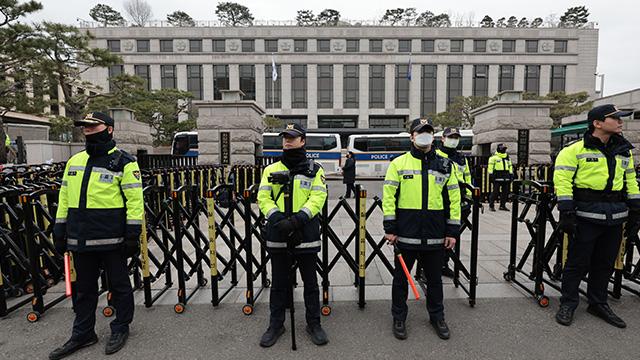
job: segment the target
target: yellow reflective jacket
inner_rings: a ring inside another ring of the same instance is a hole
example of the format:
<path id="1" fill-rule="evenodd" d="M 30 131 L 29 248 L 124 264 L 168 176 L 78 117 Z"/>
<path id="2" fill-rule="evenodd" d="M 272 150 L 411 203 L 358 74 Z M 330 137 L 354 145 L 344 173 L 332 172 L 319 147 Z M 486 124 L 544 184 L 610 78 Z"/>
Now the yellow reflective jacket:
<path id="1" fill-rule="evenodd" d="M 112 250 L 119 249 L 124 239 L 138 239 L 142 229 L 142 219 L 144 207 L 141 174 L 137 163 L 133 157 L 127 153 L 119 150 L 114 146 L 105 154 L 89 155 L 85 150 L 70 158 L 66 165 L 59 195 L 59 205 L 57 210 L 54 231 L 57 240 L 65 236 L 69 250 L 79 252 Z M 117 164 L 111 164 L 118 154 L 116 151 L 122 153 Z"/>
<path id="2" fill-rule="evenodd" d="M 489 158 L 488 165 L 488 171 L 489 175 L 494 177 L 495 181 L 511 181 L 513 178 L 513 168 L 512 163 L 507 153 L 500 153 L 496 151 L 493 156 Z"/>
<path id="3" fill-rule="evenodd" d="M 295 248 L 295 253 L 302 253 L 319 252 L 321 243 L 320 238 L 320 226 L 318 214 L 323 208 L 327 195 L 327 188 L 322 167 L 315 162 L 305 162 L 290 172 L 293 180 L 289 183 L 292 188 L 292 200 L 293 206 L 292 213 L 300 219 L 304 225 L 302 243 Z M 264 214 L 268 221 L 267 230 L 267 240 L 266 244 L 269 251 L 276 252 L 286 252 L 286 243 L 275 229 L 274 224 L 285 218 L 285 199 L 281 191 L 284 185 L 270 183 L 269 178 L 273 172 L 286 172 L 290 170 L 280 161 L 279 161 L 266 167 L 263 173 L 258 193 L 259 210 Z"/>
<path id="4" fill-rule="evenodd" d="M 561 151 L 556 159 L 554 173 L 554 185 L 558 200 L 558 210 L 563 211 L 576 210 L 576 216 L 598 223 L 613 225 L 625 222 L 628 216 L 628 208 L 635 209 L 640 209 L 640 193 L 635 173 L 633 157 L 631 153 L 632 145 L 621 135 L 612 135 L 606 148 L 598 138 L 587 132 L 583 138 L 571 143 Z M 593 190 L 595 194 L 610 194 L 614 192 L 626 193 L 626 201 L 614 202 L 596 202 L 574 201 L 574 193 L 576 189 L 588 189 Z"/>
<path id="5" fill-rule="evenodd" d="M 387 171 L 383 188 L 383 207 L 384 215 L 383 224 L 385 233 L 398 235 L 398 243 L 401 248 L 417 250 L 430 250 L 443 248 L 445 237 L 453 237 L 459 234 L 461 210 L 460 202 L 461 198 L 458 180 L 447 161 L 433 150 L 426 154 L 412 146 L 411 152 L 403 154 L 392 161 Z"/>
<path id="6" fill-rule="evenodd" d="M 451 148 L 447 148 L 443 146 L 443 147 L 436 150 L 436 153 L 442 157 L 447 158 L 453 161 L 452 168 L 455 174 L 459 181 L 467 184 L 472 185 L 472 180 L 468 160 L 463 153 Z M 465 193 L 470 198 L 472 195 L 471 190 L 467 189 Z"/>

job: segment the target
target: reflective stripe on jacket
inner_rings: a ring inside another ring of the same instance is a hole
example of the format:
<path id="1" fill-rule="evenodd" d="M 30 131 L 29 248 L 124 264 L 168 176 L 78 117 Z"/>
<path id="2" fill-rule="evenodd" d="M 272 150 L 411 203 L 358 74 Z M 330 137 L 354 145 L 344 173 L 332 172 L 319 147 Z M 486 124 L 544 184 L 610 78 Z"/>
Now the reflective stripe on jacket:
<path id="1" fill-rule="evenodd" d="M 302 243 L 296 247 L 295 253 L 319 252 L 321 243 L 320 238 L 320 226 L 318 214 L 323 208 L 327 195 L 327 189 L 323 169 L 318 164 L 314 164 L 315 177 L 311 177 L 306 174 L 296 174 L 293 179 L 292 201 L 293 205 L 292 213 L 299 217 L 304 223 Z M 273 225 L 278 221 L 284 219 L 285 207 L 285 199 L 281 192 L 283 185 L 279 184 L 272 184 L 269 180 L 271 173 L 290 170 L 282 162 L 278 161 L 266 167 L 263 174 L 258 193 L 259 208 L 268 220 L 267 231 L 267 247 L 270 251 L 279 252 L 286 252 L 286 242 L 282 239 Z"/>
<path id="2" fill-rule="evenodd" d="M 612 135 L 606 148 L 598 138 L 587 132 L 583 138 L 570 144 L 560 152 L 555 162 L 554 181 L 555 190 L 558 197 L 558 210 L 563 211 L 576 210 L 576 215 L 593 222 L 612 225 L 623 223 L 627 220 L 628 208 L 634 209 L 640 209 L 640 193 L 635 173 L 633 157 L 630 150 L 634 147 L 621 135 Z M 626 202 L 595 202 L 573 201 L 574 188 L 600 191 L 604 193 L 621 191 L 626 192 Z"/>
<path id="3" fill-rule="evenodd" d="M 446 160 L 433 150 L 426 154 L 416 148 L 412 148 L 411 152 L 403 154 L 392 161 L 387 171 L 383 188 L 383 204 L 384 218 L 383 222 L 385 233 L 398 235 L 398 241 L 401 248 L 420 250 L 430 250 L 443 248 L 445 237 L 455 237 L 459 232 L 461 211 L 458 179 L 451 170 L 451 166 L 445 164 Z"/>
<path id="4" fill-rule="evenodd" d="M 463 182 L 467 184 L 472 185 L 472 180 L 468 160 L 464 154 L 454 149 L 442 148 L 436 150 L 436 153 L 441 156 L 448 159 L 453 160 L 452 167 L 459 182 Z M 465 194 L 469 197 L 473 196 L 472 195 L 471 190 L 467 189 Z M 453 156 L 449 156 L 450 152 Z"/>
<path id="5" fill-rule="evenodd" d="M 493 156 L 489 158 L 488 165 L 488 171 L 489 175 L 494 175 L 495 181 L 511 181 L 513 177 L 513 168 L 512 163 L 507 153 L 500 153 L 496 151 Z"/>
<path id="6" fill-rule="evenodd" d="M 138 238 L 142 230 L 143 198 L 141 175 L 137 162 L 131 155 L 123 152 L 121 171 L 108 169 L 112 153 L 117 150 L 114 146 L 108 154 L 91 156 L 84 150 L 70 158 L 66 165 L 59 194 L 59 204 L 56 215 L 55 234 L 65 233 L 69 250 L 79 252 L 113 250 L 118 249 L 125 238 Z"/>

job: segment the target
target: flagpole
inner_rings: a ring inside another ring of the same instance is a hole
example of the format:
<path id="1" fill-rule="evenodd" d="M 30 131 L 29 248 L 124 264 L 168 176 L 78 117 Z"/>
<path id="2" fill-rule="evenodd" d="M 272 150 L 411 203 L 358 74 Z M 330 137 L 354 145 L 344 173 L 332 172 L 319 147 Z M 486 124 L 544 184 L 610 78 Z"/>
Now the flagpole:
<path id="1" fill-rule="evenodd" d="M 273 72 L 275 69 L 274 55 L 272 52 L 272 63 L 273 67 L 272 72 L 272 112 L 272 118 L 276 119 L 275 118 L 275 81 L 277 80 L 273 80 Z"/>

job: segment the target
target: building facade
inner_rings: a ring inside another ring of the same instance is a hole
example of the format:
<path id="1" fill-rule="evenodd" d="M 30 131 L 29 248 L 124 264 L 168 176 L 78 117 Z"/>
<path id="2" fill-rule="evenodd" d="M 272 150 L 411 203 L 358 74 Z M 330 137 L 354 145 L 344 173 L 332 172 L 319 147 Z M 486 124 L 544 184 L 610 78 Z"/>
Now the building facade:
<path id="1" fill-rule="evenodd" d="M 193 92 L 196 100 L 216 100 L 221 98 L 220 90 L 239 89 L 245 93 L 245 100 L 255 100 L 267 113 L 287 121 L 299 121 L 311 129 L 328 129 L 341 133 L 355 132 L 359 129 L 403 129 L 407 120 L 444 111 L 457 96 L 486 95 L 491 97 L 504 90 L 534 91 L 542 95 L 552 91 L 563 90 L 568 93 L 587 91 L 593 98 L 595 91 L 598 39 L 598 29 L 530 28 L 446 28 L 374 26 L 323 27 L 271 26 L 247 27 L 114 27 L 89 29 L 97 38 L 91 46 L 108 48 L 122 56 L 124 63 L 107 69 L 91 69 L 82 79 L 109 89 L 108 77 L 123 72 L 147 78 L 150 90 L 171 87 Z M 277 79 L 272 72 L 272 64 L 276 65 Z"/>

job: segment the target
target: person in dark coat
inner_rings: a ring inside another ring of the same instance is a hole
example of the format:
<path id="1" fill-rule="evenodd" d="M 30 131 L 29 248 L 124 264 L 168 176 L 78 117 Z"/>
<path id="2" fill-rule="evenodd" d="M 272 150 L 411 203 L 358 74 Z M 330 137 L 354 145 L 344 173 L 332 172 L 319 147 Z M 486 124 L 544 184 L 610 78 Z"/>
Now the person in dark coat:
<path id="1" fill-rule="evenodd" d="M 355 197 L 355 185 L 354 187 L 355 179 L 355 158 L 353 152 L 348 152 L 347 157 L 345 164 L 342 169 L 343 171 L 343 183 L 346 184 L 346 193 L 345 198 L 350 198 L 352 191 Z"/>

